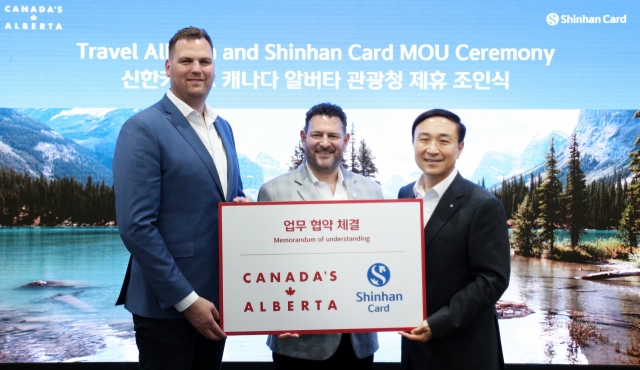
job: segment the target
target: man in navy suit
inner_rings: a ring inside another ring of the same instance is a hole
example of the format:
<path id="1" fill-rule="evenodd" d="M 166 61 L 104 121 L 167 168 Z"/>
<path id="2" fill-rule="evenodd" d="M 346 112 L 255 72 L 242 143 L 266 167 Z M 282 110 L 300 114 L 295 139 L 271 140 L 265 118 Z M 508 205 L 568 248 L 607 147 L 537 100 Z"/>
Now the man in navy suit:
<path id="1" fill-rule="evenodd" d="M 166 73 L 171 82 L 171 88 L 159 102 L 135 115 L 125 122 L 117 140 L 113 164 L 117 219 L 122 240 L 132 256 L 117 304 L 123 304 L 132 313 L 141 369 L 216 369 L 220 367 L 226 336 L 217 324 L 219 299 L 218 202 L 250 201 L 244 198 L 233 134 L 229 123 L 217 115 L 205 102 L 215 77 L 211 40 L 205 30 L 191 27 L 178 31 L 169 42 L 169 58 L 165 63 Z"/>
<path id="2" fill-rule="evenodd" d="M 402 338 L 401 364 L 403 369 L 464 369 L 485 370 L 504 369 L 504 364 L 495 304 L 508 287 L 510 271 L 510 250 L 505 212 L 501 203 L 488 191 L 462 177 L 454 166 L 463 149 L 466 129 L 456 114 L 442 109 L 435 109 L 423 113 L 417 117 L 412 126 L 413 143 L 416 163 L 423 173 L 417 181 L 401 188 L 398 198 L 419 198 L 424 200 L 427 300 L 427 319 L 409 333 L 401 332 Z"/>

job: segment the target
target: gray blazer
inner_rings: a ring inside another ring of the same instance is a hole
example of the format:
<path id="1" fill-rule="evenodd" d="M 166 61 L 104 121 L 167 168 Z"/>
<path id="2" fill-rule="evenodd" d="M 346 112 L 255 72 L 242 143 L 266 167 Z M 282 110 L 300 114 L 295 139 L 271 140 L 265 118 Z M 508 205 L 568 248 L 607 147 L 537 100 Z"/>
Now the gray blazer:
<path id="1" fill-rule="evenodd" d="M 319 194 L 308 173 L 306 163 L 302 163 L 297 169 L 273 179 L 262 186 L 259 192 L 258 201 L 302 201 L 321 200 Z M 282 355 L 296 358 L 312 360 L 324 360 L 329 358 L 337 351 L 342 334 L 306 334 L 294 339 L 279 340 L 276 336 L 270 335 L 266 343 L 272 351 Z M 349 200 L 370 199 L 383 199 L 382 189 L 379 184 L 363 176 L 348 171 L 340 166 L 345 180 Z M 379 348 L 376 333 L 352 333 L 351 336 L 354 352 L 358 358 L 363 358 L 371 355 Z"/>

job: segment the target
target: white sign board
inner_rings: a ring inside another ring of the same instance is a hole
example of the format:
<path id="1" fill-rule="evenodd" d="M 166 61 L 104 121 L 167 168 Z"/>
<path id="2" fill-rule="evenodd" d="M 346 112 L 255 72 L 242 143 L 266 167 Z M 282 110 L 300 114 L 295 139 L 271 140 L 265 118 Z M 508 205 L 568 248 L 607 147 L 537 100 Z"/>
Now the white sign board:
<path id="1" fill-rule="evenodd" d="M 219 208 L 220 222 L 220 281 L 221 301 L 220 308 L 222 329 L 228 334 L 249 334 L 363 332 L 409 330 L 419 325 L 426 316 L 423 225 L 422 214 L 422 200 L 405 200 L 302 202 L 221 203 Z"/>

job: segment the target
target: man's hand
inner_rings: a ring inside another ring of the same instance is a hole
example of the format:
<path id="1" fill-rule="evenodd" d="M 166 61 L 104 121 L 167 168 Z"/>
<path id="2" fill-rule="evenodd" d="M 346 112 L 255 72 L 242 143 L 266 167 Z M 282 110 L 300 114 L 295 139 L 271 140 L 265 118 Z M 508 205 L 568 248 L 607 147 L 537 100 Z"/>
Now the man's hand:
<path id="1" fill-rule="evenodd" d="M 299 334 L 291 333 L 283 333 L 285 334 L 281 334 L 276 338 L 280 339 L 284 339 L 299 338 Z"/>
<path id="2" fill-rule="evenodd" d="M 409 333 L 400 331 L 399 334 L 408 339 L 415 341 L 426 342 L 431 339 L 433 335 L 428 324 L 425 319 L 419 326 L 415 328 Z"/>
<path id="3" fill-rule="evenodd" d="M 185 310 L 183 312 L 190 323 L 205 337 L 211 340 L 218 340 L 226 338 L 226 334 L 219 327 L 215 320 L 219 320 L 219 313 L 214 304 L 200 296 L 194 303 Z"/>
<path id="4" fill-rule="evenodd" d="M 237 197 L 233 199 L 233 202 L 236 203 L 248 202 L 252 202 L 252 199 L 247 197 L 248 198 L 241 197 Z"/>

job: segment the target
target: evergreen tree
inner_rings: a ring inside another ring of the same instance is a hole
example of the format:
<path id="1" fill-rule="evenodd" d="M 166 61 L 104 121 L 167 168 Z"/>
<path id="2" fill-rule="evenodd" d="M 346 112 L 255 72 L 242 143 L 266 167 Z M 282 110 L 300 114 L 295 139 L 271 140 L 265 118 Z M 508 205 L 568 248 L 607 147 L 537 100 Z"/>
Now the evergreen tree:
<path id="1" fill-rule="evenodd" d="M 532 172 L 531 174 L 530 172 L 530 178 L 528 191 L 527 195 L 531 198 L 533 210 L 537 218 L 539 214 L 539 207 L 538 194 L 537 189 L 540 184 L 536 182 L 536 180 Z"/>
<path id="2" fill-rule="evenodd" d="M 518 178 L 513 177 L 507 180 L 503 178 L 501 186 L 495 188 L 491 191 L 502 203 L 508 219 L 512 219 L 517 211 L 518 206 L 523 200 L 528 191 L 522 176 Z"/>
<path id="3" fill-rule="evenodd" d="M 103 179 L 100 186 L 93 183 L 93 179 L 89 176 L 84 185 L 72 178 L 54 179 L 50 180 L 42 176 L 35 178 L 25 174 L 19 174 L 12 169 L 8 170 L 0 167 L 0 225 L 9 226 L 37 225 L 42 226 L 52 226 L 62 224 L 64 220 L 69 220 L 75 224 L 100 225 L 115 221 L 115 195 L 112 186 L 107 186 Z"/>
<path id="4" fill-rule="evenodd" d="M 372 154 L 364 139 L 362 139 L 359 146 L 358 151 L 357 157 L 359 172 L 363 176 L 375 179 L 375 176 L 378 171 L 373 161 L 375 158 Z"/>
<path id="5" fill-rule="evenodd" d="M 289 171 L 292 171 L 296 169 L 302 164 L 305 159 L 305 151 L 301 141 L 300 141 L 294 149 L 294 153 L 291 157 L 291 160 L 289 166 Z"/>
<path id="6" fill-rule="evenodd" d="M 347 170 L 349 170 L 349 165 L 347 161 L 347 159 L 345 155 L 347 153 L 343 153 L 342 157 L 341 158 L 341 165 Z"/>
<path id="7" fill-rule="evenodd" d="M 485 180 L 483 176 L 482 178 L 482 180 L 481 184 L 482 188 L 486 188 L 485 184 Z"/>
<path id="8" fill-rule="evenodd" d="M 567 178 L 567 185 L 565 193 L 566 207 L 567 214 L 566 223 L 569 230 L 571 245 L 574 249 L 578 246 L 580 239 L 580 234 L 583 229 L 586 228 L 587 192 L 585 175 L 581 168 L 579 146 L 577 142 L 576 133 L 572 134 L 569 149 L 569 158 Z"/>
<path id="9" fill-rule="evenodd" d="M 345 166 L 349 171 L 356 173 L 360 173 L 358 161 L 358 153 L 355 146 L 356 141 L 355 140 L 355 131 L 354 124 L 352 121 L 352 125 L 350 135 L 349 161 L 350 167 Z M 347 162 L 346 161 L 343 155 L 343 161 Z"/>
<path id="10" fill-rule="evenodd" d="M 630 153 L 631 161 L 629 168 L 631 172 L 631 181 L 628 187 L 627 194 L 626 207 L 622 215 L 619 226 L 619 232 L 621 237 L 629 248 L 629 252 L 632 253 L 638 242 L 638 235 L 640 235 L 640 148 L 638 150 Z M 640 134 L 633 145 L 640 145 Z M 639 110 L 636 115 L 640 112 Z"/>
<path id="11" fill-rule="evenodd" d="M 554 243 L 555 239 L 553 233 L 557 226 L 561 224 L 563 219 L 563 206 L 561 198 L 562 192 L 562 183 L 559 178 L 560 170 L 557 169 L 557 161 L 555 157 L 554 141 L 552 137 L 550 149 L 546 156 L 547 157 L 545 172 L 545 177 L 538 190 L 539 194 L 539 208 L 540 214 L 538 220 L 540 239 L 548 244 L 550 253 L 554 253 Z"/>
<path id="12" fill-rule="evenodd" d="M 624 210 L 625 206 L 625 202 L 626 198 L 622 183 L 622 176 L 621 172 L 617 172 L 615 191 L 614 215 L 621 215 Z"/>
<path id="13" fill-rule="evenodd" d="M 640 203 L 635 194 L 629 194 L 628 201 L 629 201 L 627 206 L 623 212 L 621 218 L 618 228 L 618 233 L 619 237 L 629 249 L 629 253 L 633 253 L 633 248 L 638 245 L 638 236 L 640 233 L 636 220 L 640 219 L 640 212 L 638 212 L 638 207 L 640 207 Z M 631 206 L 635 203 L 635 207 Z"/>
<path id="14" fill-rule="evenodd" d="M 513 224 L 514 228 L 512 232 L 514 248 L 516 252 L 524 256 L 532 256 L 536 255 L 540 245 L 538 237 L 535 231 L 536 223 L 536 215 L 534 211 L 534 204 L 532 198 L 527 194 L 521 204 L 520 204 L 513 220 Z"/>

